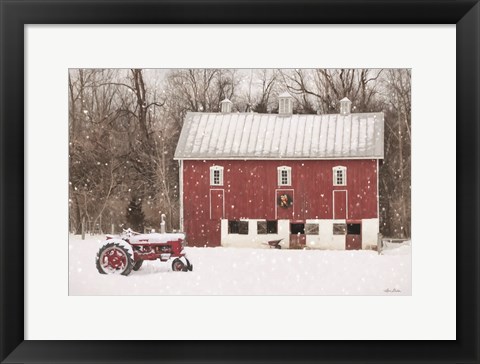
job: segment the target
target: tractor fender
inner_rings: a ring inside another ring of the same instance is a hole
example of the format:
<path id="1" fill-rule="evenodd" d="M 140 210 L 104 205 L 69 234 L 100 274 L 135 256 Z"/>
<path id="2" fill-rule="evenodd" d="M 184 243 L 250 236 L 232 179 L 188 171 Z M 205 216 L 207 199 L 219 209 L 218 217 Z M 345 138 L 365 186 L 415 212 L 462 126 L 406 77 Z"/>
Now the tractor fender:
<path id="1" fill-rule="evenodd" d="M 188 265 L 188 263 L 186 255 L 176 258 L 178 259 L 184 263 L 186 265 Z"/>

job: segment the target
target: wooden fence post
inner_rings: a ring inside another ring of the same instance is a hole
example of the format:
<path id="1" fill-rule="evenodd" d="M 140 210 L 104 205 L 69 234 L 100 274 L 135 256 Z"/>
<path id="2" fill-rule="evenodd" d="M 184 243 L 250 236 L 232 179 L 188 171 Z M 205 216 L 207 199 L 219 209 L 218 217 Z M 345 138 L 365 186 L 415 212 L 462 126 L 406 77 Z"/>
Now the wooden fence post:
<path id="1" fill-rule="evenodd" d="M 81 230 L 82 240 L 85 240 L 85 217 L 82 217 Z"/>

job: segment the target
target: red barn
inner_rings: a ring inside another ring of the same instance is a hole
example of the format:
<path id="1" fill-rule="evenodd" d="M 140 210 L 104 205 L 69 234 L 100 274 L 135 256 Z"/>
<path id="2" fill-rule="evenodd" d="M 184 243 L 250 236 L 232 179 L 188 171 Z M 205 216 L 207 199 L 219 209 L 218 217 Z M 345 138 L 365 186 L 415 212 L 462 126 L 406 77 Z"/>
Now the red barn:
<path id="1" fill-rule="evenodd" d="M 351 113 L 351 102 L 346 98 L 340 101 L 340 113 L 327 115 L 305 115 L 293 114 L 293 98 L 286 93 L 279 96 L 279 114 L 231 113 L 232 103 L 228 100 L 222 101 L 220 113 L 187 113 L 175 154 L 180 166 L 181 226 L 186 233 L 190 245 L 201 246 L 265 247 L 266 242 L 282 238 L 282 247 L 298 248 L 305 247 L 324 249 L 363 249 L 376 246 L 379 229 L 378 175 L 379 161 L 384 155 L 384 113 Z"/>

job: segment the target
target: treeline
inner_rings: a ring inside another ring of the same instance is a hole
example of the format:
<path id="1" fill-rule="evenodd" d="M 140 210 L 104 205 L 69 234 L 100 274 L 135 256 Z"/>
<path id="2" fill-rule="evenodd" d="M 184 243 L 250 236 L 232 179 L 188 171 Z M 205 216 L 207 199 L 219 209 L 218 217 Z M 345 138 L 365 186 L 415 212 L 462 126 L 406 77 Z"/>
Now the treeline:
<path id="1" fill-rule="evenodd" d="M 352 101 L 352 112 L 366 112 L 381 111 L 385 112 L 385 159 L 380 169 L 380 204 L 381 232 L 387 237 L 410 237 L 411 84 L 410 71 L 403 69 L 305 69 L 271 70 L 189 69 L 160 70 L 144 69 L 72 69 L 69 73 L 69 193 L 69 227 L 71 232 L 78 233 L 83 229 L 94 232 L 110 232 L 113 226 L 116 232 L 128 226 L 138 230 L 159 227 L 162 213 L 166 215 L 167 230 L 179 229 L 179 196 L 178 165 L 173 156 L 186 111 L 218 112 L 221 99 L 229 98 L 233 103 L 234 111 L 267 113 L 278 111 L 277 94 L 287 90 L 295 99 L 295 113 L 338 113 L 338 101 L 346 96 Z"/>

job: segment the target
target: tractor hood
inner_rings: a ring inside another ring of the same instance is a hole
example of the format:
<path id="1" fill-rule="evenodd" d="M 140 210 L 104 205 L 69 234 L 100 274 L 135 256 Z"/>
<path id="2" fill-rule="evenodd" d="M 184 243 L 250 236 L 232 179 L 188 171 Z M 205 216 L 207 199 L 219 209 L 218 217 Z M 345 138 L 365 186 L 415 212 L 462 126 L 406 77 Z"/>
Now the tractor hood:
<path id="1" fill-rule="evenodd" d="M 132 236 L 129 240 L 130 244 L 143 243 L 166 243 L 172 241 L 176 241 L 180 239 L 185 241 L 185 234 L 181 233 L 167 233 L 163 234 L 157 233 L 153 233 L 149 234 L 143 234 Z"/>

